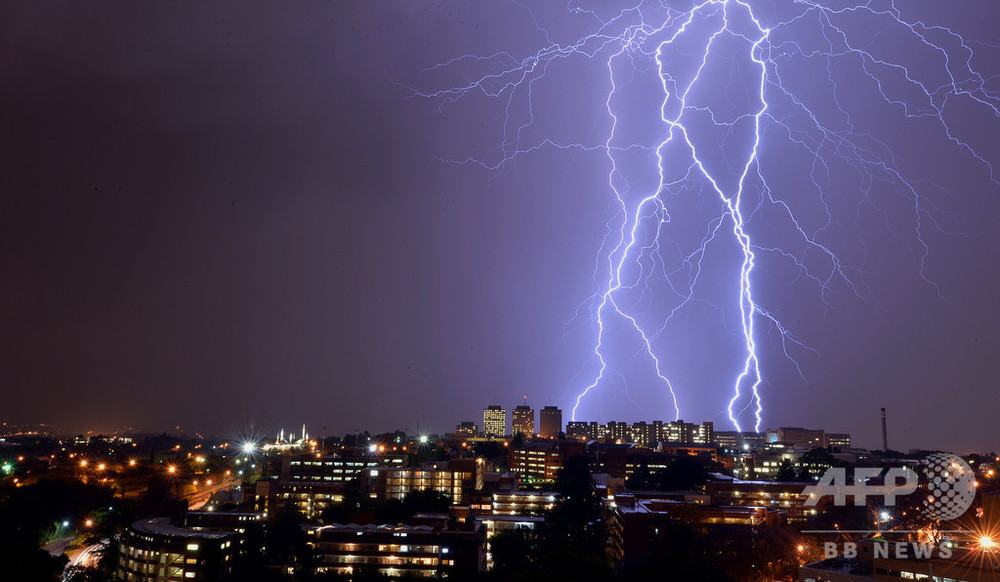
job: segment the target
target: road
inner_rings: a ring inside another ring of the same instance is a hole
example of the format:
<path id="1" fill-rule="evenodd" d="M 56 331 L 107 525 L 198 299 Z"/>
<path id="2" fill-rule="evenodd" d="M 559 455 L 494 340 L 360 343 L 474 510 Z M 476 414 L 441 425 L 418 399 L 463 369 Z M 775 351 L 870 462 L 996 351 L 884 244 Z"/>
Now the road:
<path id="1" fill-rule="evenodd" d="M 190 510 L 197 510 L 202 508 L 209 500 L 212 494 L 218 491 L 228 489 L 237 484 L 237 481 L 231 479 L 217 483 L 210 486 L 200 488 L 197 492 L 187 495 L 186 498 L 188 501 Z"/>
<path id="2" fill-rule="evenodd" d="M 98 543 L 82 547 L 73 551 L 68 554 L 69 560 L 63 574 L 62 580 L 67 580 L 71 568 L 75 567 L 79 567 L 83 568 L 91 566 L 96 566 L 101 557 L 101 553 L 110 541 L 110 538 L 104 538 Z"/>

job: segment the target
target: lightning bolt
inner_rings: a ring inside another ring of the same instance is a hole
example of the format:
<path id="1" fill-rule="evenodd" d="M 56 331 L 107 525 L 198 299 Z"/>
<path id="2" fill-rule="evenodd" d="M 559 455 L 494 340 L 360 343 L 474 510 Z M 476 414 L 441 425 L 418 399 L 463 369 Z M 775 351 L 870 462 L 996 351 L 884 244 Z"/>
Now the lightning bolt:
<path id="1" fill-rule="evenodd" d="M 932 122 L 943 139 L 982 168 L 988 180 L 999 185 L 992 163 L 948 124 L 949 107 L 972 106 L 1000 118 L 1000 97 L 989 89 L 990 79 L 973 68 L 974 46 L 952 29 L 906 18 L 893 0 L 854 3 L 799 0 L 771 3 L 742 0 L 705 0 L 674 8 L 679 2 L 640 2 L 607 16 L 569 3 L 568 14 L 589 21 L 589 31 L 568 42 L 557 42 L 524 4 L 546 46 L 523 57 L 507 51 L 485 56 L 466 55 L 427 69 L 426 74 L 470 66 L 490 71 L 469 76 L 470 81 L 432 92 L 413 89 L 414 94 L 449 104 L 479 93 L 503 104 L 502 133 L 495 156 L 446 160 L 501 171 L 515 158 L 546 148 L 604 153 L 608 166 L 607 184 L 616 204 L 595 264 L 595 291 L 576 311 L 588 311 L 597 331 L 593 351 L 596 372 L 575 398 L 571 417 L 610 373 L 607 345 L 610 321 L 625 325 L 640 341 L 640 357 L 650 362 L 676 420 L 681 417 L 678 395 L 654 346 L 673 319 L 692 304 L 708 302 L 697 293 L 709 247 L 724 234 L 740 253 L 732 290 L 743 353 L 724 411 L 737 431 L 750 424 L 759 432 L 763 420 L 761 340 L 762 328 L 775 335 L 781 352 L 803 375 L 795 354 L 810 350 L 774 314 L 755 299 L 755 268 L 761 253 L 789 262 L 815 288 L 824 302 L 835 288 L 846 289 L 862 300 L 871 299 L 858 267 L 849 267 L 826 238 L 836 216 L 830 205 L 839 168 L 849 168 L 857 178 L 865 205 L 882 218 L 891 235 L 911 248 L 926 284 L 938 288 L 924 273 L 929 247 L 924 237 L 926 227 L 951 235 L 926 191 L 937 187 L 906 176 L 888 143 L 859 128 L 838 84 L 839 69 L 850 67 L 868 81 L 883 103 L 908 119 Z M 604 140 L 586 143 L 537 134 L 536 87 L 559 62 L 582 58 L 606 68 L 609 89 L 602 105 L 611 126 Z M 810 161 L 809 174 L 821 220 L 804 221 L 795 213 L 796 203 L 777 186 L 761 158 L 769 153 L 764 144 L 778 136 Z M 690 191 L 714 200 L 717 210 L 694 248 L 669 247 L 670 201 Z M 631 139 L 621 125 L 636 125 L 627 99 L 638 79 L 656 77 L 659 129 L 651 139 Z M 876 185 L 888 185 L 912 207 L 911 232 L 900 235 L 888 212 L 874 200 Z M 878 27 L 924 52 L 921 68 L 879 45 L 878 37 L 858 32 L 862 26 Z M 756 240 L 753 218 L 766 215 L 781 222 L 796 242 L 794 250 Z M 826 73 L 819 86 L 831 108 L 791 79 L 803 64 Z M 675 305 L 659 318 L 644 317 L 643 305 L 657 295 L 657 285 L 665 285 Z M 634 163 L 642 155 L 655 167 L 655 184 L 645 184 L 647 170 Z M 730 68 L 721 88 L 717 70 L 723 63 Z"/>

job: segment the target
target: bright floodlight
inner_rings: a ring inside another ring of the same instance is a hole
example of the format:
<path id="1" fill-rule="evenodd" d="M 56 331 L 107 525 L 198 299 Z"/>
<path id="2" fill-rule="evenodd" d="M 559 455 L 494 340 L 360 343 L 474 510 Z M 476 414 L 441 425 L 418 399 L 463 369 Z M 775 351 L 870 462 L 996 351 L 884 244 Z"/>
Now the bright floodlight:
<path id="1" fill-rule="evenodd" d="M 979 538 L 979 546 L 982 548 L 988 548 L 992 549 L 998 546 L 998 543 L 989 536 L 985 535 Z"/>
<path id="2" fill-rule="evenodd" d="M 377 445 L 376 444 L 373 444 L 369 445 L 369 452 L 372 453 L 376 453 L 378 449 Z"/>
<path id="3" fill-rule="evenodd" d="M 419 442 L 422 444 L 427 444 L 429 439 L 427 435 L 421 435 L 419 438 Z"/>
<path id="4" fill-rule="evenodd" d="M 254 452 L 256 447 L 254 443 L 252 442 L 245 442 L 242 446 L 242 451 L 247 454 L 253 453 Z"/>
<path id="5" fill-rule="evenodd" d="M 887 520 L 890 518 L 890 514 L 887 512 L 884 511 L 880 513 L 880 516 L 882 520 Z"/>
<path id="6" fill-rule="evenodd" d="M 63 521 L 62 524 L 63 527 L 68 527 L 69 525 L 69 521 Z"/>

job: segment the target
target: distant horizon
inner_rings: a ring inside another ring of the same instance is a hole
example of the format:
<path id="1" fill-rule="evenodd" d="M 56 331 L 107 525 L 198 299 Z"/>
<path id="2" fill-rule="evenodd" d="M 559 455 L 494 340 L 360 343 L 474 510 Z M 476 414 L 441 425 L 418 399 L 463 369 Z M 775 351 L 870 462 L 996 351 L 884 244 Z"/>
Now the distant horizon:
<path id="1" fill-rule="evenodd" d="M 246 431 L 230 431 L 227 435 L 211 429 L 197 429 L 176 425 L 154 428 L 148 427 L 84 425 L 0 421 L 5 425 L 35 427 L 58 427 L 68 432 L 52 433 L 65 439 L 80 435 L 89 436 L 109 436 L 126 433 L 143 436 L 157 436 L 163 434 L 177 438 L 228 441 L 244 439 L 251 435 Z M 362 427 L 361 430 L 332 430 L 326 425 L 305 423 L 310 438 L 319 438 L 321 431 L 328 438 L 367 432 L 372 435 L 385 434 L 401 430 L 409 436 L 428 434 L 442 435 L 453 432 L 460 422 L 473 421 L 481 431 L 482 420 L 481 416 L 477 419 L 456 420 L 449 428 L 442 430 L 416 429 L 401 427 L 373 430 Z M 868 445 L 866 440 L 860 442 L 854 433 L 825 427 L 790 423 L 766 428 L 760 433 L 781 428 L 803 428 L 809 430 L 822 430 L 828 433 L 850 434 L 852 447 L 871 451 L 882 450 L 879 442 Z M 913 451 L 946 451 L 962 455 L 996 453 L 997 447 L 977 449 L 971 447 L 955 450 L 938 446 L 917 446 L 893 447 L 890 431 L 889 450 L 905 453 Z M 270 428 L 254 428 L 254 438 L 269 443 L 281 429 L 288 433 L 300 430 L 302 422 L 282 425 L 276 424 Z M 628 423 L 645 422 L 649 423 L 660 419 L 623 420 L 596 421 L 603 425 L 611 421 Z M 713 426 L 713 432 L 732 432 L 732 429 Z M 688 421 L 681 418 L 681 421 L 699 424 L 712 421 Z M 564 419 L 560 429 L 564 430 L 569 421 Z M 323 431 L 320 426 L 327 426 Z"/>

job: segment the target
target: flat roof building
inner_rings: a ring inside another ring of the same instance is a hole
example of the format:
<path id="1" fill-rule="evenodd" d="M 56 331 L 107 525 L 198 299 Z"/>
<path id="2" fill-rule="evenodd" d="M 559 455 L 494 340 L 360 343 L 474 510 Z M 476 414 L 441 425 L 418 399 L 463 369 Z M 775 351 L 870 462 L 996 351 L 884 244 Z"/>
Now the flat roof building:
<path id="1" fill-rule="evenodd" d="M 236 533 L 196 530 L 172 525 L 168 517 L 142 519 L 135 522 L 121 535 L 116 578 L 125 582 L 198 582 L 224 578 L 230 574 L 234 558 L 238 554 L 239 537 Z"/>
<path id="2" fill-rule="evenodd" d="M 496 405 L 492 405 L 483 410 L 483 435 L 486 437 L 502 437 L 507 434 L 506 429 L 507 419 L 506 410 L 500 406 Z"/>

